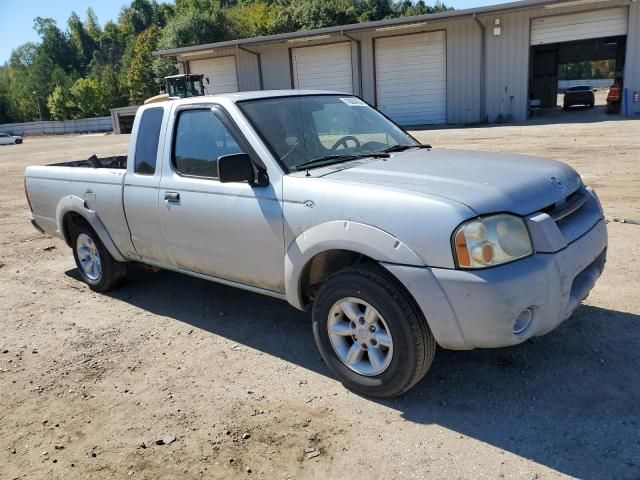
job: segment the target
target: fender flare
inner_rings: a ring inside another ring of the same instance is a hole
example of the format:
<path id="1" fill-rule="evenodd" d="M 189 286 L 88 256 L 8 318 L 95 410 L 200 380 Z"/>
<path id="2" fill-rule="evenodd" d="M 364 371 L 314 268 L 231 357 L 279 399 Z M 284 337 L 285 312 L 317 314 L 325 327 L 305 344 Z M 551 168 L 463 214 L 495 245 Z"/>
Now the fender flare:
<path id="1" fill-rule="evenodd" d="M 63 223 L 66 214 L 72 212 L 77 214 L 84 218 L 96 233 L 107 250 L 116 261 L 122 262 L 126 262 L 127 260 L 118 249 L 98 215 L 96 211 L 88 209 L 85 202 L 82 198 L 73 195 L 69 195 L 62 198 L 58 204 L 56 211 L 57 230 L 60 237 L 64 239 L 67 244 L 71 247 L 70 240 L 67 236 Z"/>
<path id="2" fill-rule="evenodd" d="M 331 250 L 347 250 L 365 255 L 377 261 L 398 264 L 418 266 L 425 266 L 425 262 L 412 250 L 402 242 L 391 234 L 371 225 L 350 221 L 330 221 L 312 227 L 301 234 L 290 244 L 285 255 L 285 288 L 287 301 L 296 308 L 303 310 L 304 306 L 302 295 L 301 277 L 304 270 L 313 257 L 320 253 Z"/>

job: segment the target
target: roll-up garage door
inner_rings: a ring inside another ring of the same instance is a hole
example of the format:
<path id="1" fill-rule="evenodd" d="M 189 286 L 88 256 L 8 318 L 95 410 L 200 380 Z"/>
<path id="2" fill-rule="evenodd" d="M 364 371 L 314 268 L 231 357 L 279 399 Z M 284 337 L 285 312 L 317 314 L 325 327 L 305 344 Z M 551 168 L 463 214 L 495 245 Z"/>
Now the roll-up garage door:
<path id="1" fill-rule="evenodd" d="M 375 39 L 375 63 L 377 108 L 401 125 L 437 124 L 446 123 L 446 36 L 444 31 L 380 38 Z"/>
<path id="2" fill-rule="evenodd" d="M 353 93 L 351 42 L 341 42 L 327 45 L 293 48 L 291 54 L 293 79 L 294 87 L 298 89 L 311 89 L 332 90 L 342 92 Z"/>
<path id="3" fill-rule="evenodd" d="M 205 79 L 204 87 L 207 94 L 213 94 L 233 92 L 237 92 L 238 88 L 235 57 L 233 56 L 220 57 L 202 60 L 189 61 L 189 71 L 193 74 L 204 74 L 205 78 L 210 79 L 208 84 Z"/>
<path id="4" fill-rule="evenodd" d="M 532 19 L 531 24 L 531 45 L 537 45 L 613 36 L 626 35 L 628 26 L 628 7 L 619 7 L 579 13 L 544 17 Z"/>

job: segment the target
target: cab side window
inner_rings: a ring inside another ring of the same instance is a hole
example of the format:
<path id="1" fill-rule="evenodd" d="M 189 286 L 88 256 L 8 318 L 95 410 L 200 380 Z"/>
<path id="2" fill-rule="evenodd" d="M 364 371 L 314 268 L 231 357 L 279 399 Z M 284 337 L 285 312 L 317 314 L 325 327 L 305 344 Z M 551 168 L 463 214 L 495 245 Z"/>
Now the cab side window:
<path id="1" fill-rule="evenodd" d="M 164 111 L 163 107 L 157 107 L 145 110 L 142 115 L 136 139 L 136 145 L 134 165 L 134 169 L 135 173 L 145 175 L 152 175 L 155 173 L 160 133 Z"/>
<path id="2" fill-rule="evenodd" d="M 233 136 L 211 109 L 199 109 L 195 110 L 183 110 L 178 116 L 175 134 L 173 152 L 173 160 L 176 171 L 183 175 L 202 177 L 217 179 L 217 162 L 219 157 L 231 154 L 244 153 Z"/>

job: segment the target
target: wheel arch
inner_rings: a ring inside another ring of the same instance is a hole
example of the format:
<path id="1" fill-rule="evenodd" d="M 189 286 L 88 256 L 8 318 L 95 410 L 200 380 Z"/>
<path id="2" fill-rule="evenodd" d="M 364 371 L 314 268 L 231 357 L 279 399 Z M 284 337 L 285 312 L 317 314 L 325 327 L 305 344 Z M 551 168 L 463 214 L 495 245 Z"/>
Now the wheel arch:
<path id="1" fill-rule="evenodd" d="M 288 248 L 285 257 L 285 280 L 286 296 L 289 303 L 299 309 L 306 309 L 312 296 L 314 286 L 319 284 L 331 274 L 340 269 L 360 263 L 385 262 L 407 265 L 424 266 L 424 261 L 411 249 L 390 233 L 370 225 L 349 221 L 331 221 L 313 227 L 298 236 Z"/>
<path id="2" fill-rule="evenodd" d="M 59 203 L 56 212 L 57 226 L 57 230 L 68 246 L 72 247 L 71 240 L 72 227 L 79 221 L 84 221 L 89 225 L 99 238 L 107 250 L 116 261 L 123 262 L 127 260 L 118 249 L 96 212 L 87 208 L 84 200 L 79 197 L 72 195 L 64 197 Z"/>

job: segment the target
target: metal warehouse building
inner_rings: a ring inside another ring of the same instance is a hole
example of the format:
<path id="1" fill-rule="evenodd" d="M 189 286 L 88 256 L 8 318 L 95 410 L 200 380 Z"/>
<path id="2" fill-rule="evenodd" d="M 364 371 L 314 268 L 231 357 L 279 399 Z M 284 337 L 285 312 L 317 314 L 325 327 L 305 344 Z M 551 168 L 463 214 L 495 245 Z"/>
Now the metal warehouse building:
<path id="1" fill-rule="evenodd" d="M 587 60 L 616 59 L 616 76 L 623 77 L 626 92 L 623 110 L 626 115 L 640 115 L 640 13 L 640 3 L 636 0 L 526 0 L 506 4 L 420 16 L 408 17 L 158 51 L 154 55 L 175 58 L 182 73 L 203 73 L 208 80 L 208 93 L 269 89 L 308 88 L 344 91 L 359 95 L 402 125 L 455 124 L 495 121 L 499 114 L 512 114 L 515 121 L 526 121 L 530 99 L 538 99 L 542 106 L 556 104 L 558 64 Z"/>

